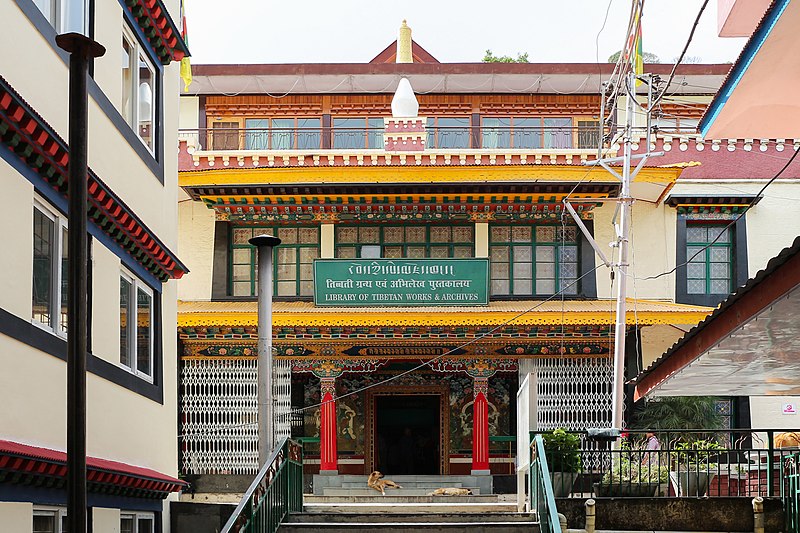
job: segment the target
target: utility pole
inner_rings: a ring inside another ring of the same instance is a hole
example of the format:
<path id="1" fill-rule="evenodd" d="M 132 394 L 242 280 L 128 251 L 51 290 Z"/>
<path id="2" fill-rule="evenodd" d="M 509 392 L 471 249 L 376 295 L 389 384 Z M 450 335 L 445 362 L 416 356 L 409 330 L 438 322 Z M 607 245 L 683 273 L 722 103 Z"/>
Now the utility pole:
<path id="1" fill-rule="evenodd" d="M 68 232 L 67 339 L 67 522 L 69 531 L 79 533 L 87 532 L 86 428 L 86 373 L 88 337 L 88 288 L 87 187 L 88 165 L 88 95 L 87 84 L 88 68 L 93 59 L 105 54 L 105 47 L 80 33 L 68 33 L 56 36 L 56 44 L 70 54 L 69 77 Z"/>
<path id="2" fill-rule="evenodd" d="M 275 446 L 273 388 L 272 324 L 273 274 L 273 248 L 282 242 L 279 238 L 271 235 L 263 234 L 250 238 L 249 243 L 257 248 L 258 256 L 258 350 L 257 371 L 258 433 L 258 452 L 259 468 L 263 467 L 270 456 Z"/>
<path id="3" fill-rule="evenodd" d="M 613 221 L 616 238 L 610 245 L 619 249 L 618 261 L 614 263 L 609 262 L 570 204 L 565 199 L 565 206 L 575 220 L 581 230 L 606 266 L 611 266 L 613 279 L 616 283 L 616 312 L 614 336 L 614 372 L 612 394 L 612 413 L 611 428 L 622 429 L 624 424 L 625 344 L 627 325 L 626 317 L 627 309 L 627 281 L 629 262 L 629 240 L 631 220 L 631 206 L 633 202 L 631 195 L 631 183 L 650 156 L 664 155 L 662 152 L 649 153 L 650 115 L 650 102 L 652 102 L 652 77 L 644 75 L 644 81 L 648 83 L 647 134 L 644 141 L 648 147 L 648 153 L 632 156 L 632 149 L 635 107 L 639 104 L 635 101 L 637 80 L 641 77 L 631 72 L 622 80 L 627 89 L 625 126 L 623 132 L 623 157 L 602 158 L 584 163 L 590 166 L 601 166 L 618 179 L 621 185 L 618 200 L 618 209 Z M 617 172 L 610 164 L 622 163 L 622 173 Z M 631 170 L 634 159 L 640 160 L 635 169 Z"/>

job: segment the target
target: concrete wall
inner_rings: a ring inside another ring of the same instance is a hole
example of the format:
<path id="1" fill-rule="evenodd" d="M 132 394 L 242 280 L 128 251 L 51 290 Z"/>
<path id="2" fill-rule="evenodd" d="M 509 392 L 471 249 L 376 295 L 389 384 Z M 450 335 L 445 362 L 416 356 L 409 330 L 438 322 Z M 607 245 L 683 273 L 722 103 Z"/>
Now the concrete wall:
<path id="1" fill-rule="evenodd" d="M 29 503 L 22 503 L 0 502 L 0 524 L 2 524 L 4 533 L 31 533 L 32 529 L 33 505 Z"/>
<path id="2" fill-rule="evenodd" d="M 182 300 L 210 300 L 211 292 L 213 268 L 214 234 L 215 217 L 213 211 L 209 209 L 201 202 L 194 202 L 183 193 L 183 197 L 179 203 L 178 212 L 179 217 L 178 228 L 178 254 L 190 270 L 178 283 L 178 298 Z"/>

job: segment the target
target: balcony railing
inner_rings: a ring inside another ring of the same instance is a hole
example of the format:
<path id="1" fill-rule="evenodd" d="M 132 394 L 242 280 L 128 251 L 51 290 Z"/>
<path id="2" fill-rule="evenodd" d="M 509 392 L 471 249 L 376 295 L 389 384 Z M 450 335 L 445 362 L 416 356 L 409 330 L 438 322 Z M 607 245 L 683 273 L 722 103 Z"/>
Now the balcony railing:
<path id="1" fill-rule="evenodd" d="M 203 128 L 203 129 L 179 129 L 179 138 L 200 151 L 305 151 L 334 150 L 380 150 L 384 148 L 384 128 Z M 523 128 L 501 127 L 427 127 L 427 149 L 454 150 L 462 149 L 533 150 L 571 149 L 588 150 L 597 149 L 600 138 L 598 127 L 527 127 Z"/>
<path id="2" fill-rule="evenodd" d="M 658 446 L 647 446 L 645 430 L 629 431 L 619 447 L 614 448 L 609 441 L 594 439 L 585 432 L 568 432 L 580 436 L 580 444 L 577 449 L 545 450 L 555 497 L 655 497 L 659 498 L 680 497 L 779 497 L 786 494 L 789 487 L 788 466 L 794 463 L 798 448 L 775 448 L 772 441 L 778 430 L 745 430 L 733 429 L 714 431 L 680 430 L 676 431 L 657 431 Z"/>

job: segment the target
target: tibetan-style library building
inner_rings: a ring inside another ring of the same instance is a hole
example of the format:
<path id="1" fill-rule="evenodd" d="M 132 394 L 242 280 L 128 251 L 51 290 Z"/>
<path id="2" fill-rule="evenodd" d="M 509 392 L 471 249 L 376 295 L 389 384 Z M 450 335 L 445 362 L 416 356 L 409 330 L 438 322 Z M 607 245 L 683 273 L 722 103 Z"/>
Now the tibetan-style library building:
<path id="1" fill-rule="evenodd" d="M 185 475 L 252 474 L 257 469 L 256 382 L 257 307 L 256 250 L 247 242 L 255 235 L 270 233 L 283 241 L 274 250 L 273 338 L 276 382 L 275 420 L 282 432 L 305 440 L 306 472 L 361 474 L 377 469 L 388 474 L 484 474 L 513 472 L 518 388 L 523 377 L 535 376 L 532 419 L 538 428 L 584 428 L 610 425 L 615 287 L 608 271 L 563 205 L 565 197 L 602 247 L 614 238 L 613 222 L 619 182 L 608 170 L 583 163 L 618 150 L 613 127 L 600 130 L 601 80 L 610 75 L 613 64 L 442 64 L 408 37 L 409 58 L 400 39 L 400 63 L 395 43 L 366 64 L 196 65 L 190 93 L 182 97 L 179 167 L 180 254 L 191 271 L 179 284 L 178 339 L 181 362 L 180 461 Z M 686 224 L 700 242 L 736 213 L 742 199 L 676 195 L 683 173 L 698 172 L 701 155 L 727 156 L 703 147 L 692 133 L 705 105 L 689 106 L 664 100 L 657 148 L 670 153 L 645 165 L 633 184 L 636 274 L 641 279 L 686 253 Z M 736 236 L 730 235 L 701 269 L 683 270 L 657 279 L 634 281 L 627 319 L 626 374 L 632 377 L 707 313 L 747 273 L 736 267 Z M 704 103 L 727 72 L 725 65 L 686 65 L 677 70 L 685 84 L 675 89 L 685 99 Z"/>

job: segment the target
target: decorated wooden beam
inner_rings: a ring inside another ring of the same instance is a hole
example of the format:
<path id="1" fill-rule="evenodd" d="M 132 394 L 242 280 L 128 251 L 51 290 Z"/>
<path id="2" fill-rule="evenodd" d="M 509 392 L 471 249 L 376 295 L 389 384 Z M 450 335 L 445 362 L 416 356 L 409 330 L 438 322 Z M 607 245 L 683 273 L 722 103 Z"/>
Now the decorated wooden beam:
<path id="1" fill-rule="evenodd" d="M 181 32 L 170 16 L 162 0 L 124 0 L 124 5 L 130 12 L 145 36 L 148 40 L 150 45 L 162 64 L 166 65 L 173 61 L 179 61 L 189 54 L 188 48 L 181 36 Z"/>

